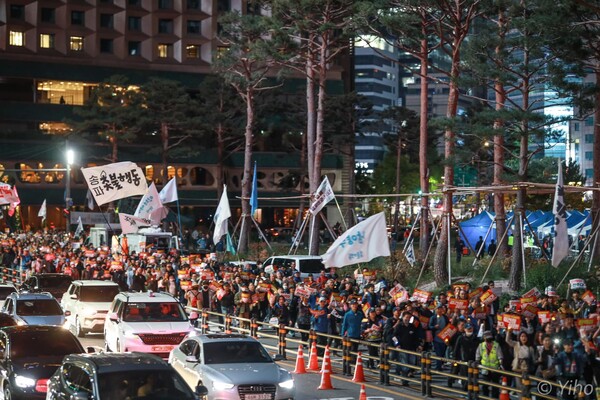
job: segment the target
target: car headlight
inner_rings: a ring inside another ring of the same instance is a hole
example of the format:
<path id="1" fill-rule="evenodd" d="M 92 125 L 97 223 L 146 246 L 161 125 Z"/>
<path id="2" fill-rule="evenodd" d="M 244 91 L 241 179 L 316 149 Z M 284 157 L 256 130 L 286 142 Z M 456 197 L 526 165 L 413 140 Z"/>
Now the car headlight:
<path id="1" fill-rule="evenodd" d="M 22 326 L 26 325 L 26 322 L 22 320 L 18 320 L 17 323 L 18 326 Z"/>
<path id="2" fill-rule="evenodd" d="M 139 339 L 139 336 L 136 334 L 130 331 L 125 331 L 124 333 L 124 337 L 128 339 Z"/>
<path id="3" fill-rule="evenodd" d="M 14 376 L 16 386 L 23 388 L 29 388 L 35 386 L 36 382 L 36 380 L 28 377 L 16 374 Z"/>
<path id="4" fill-rule="evenodd" d="M 82 315 L 87 317 L 92 316 L 95 314 L 96 314 L 96 310 L 93 308 L 88 307 L 84 307 L 82 310 Z"/>
<path id="5" fill-rule="evenodd" d="M 229 390 L 233 388 L 234 386 L 234 384 L 224 382 L 214 381 L 213 384 L 213 388 L 218 391 L 223 390 Z"/>
<path id="6" fill-rule="evenodd" d="M 294 387 L 294 381 L 293 379 L 289 379 L 289 380 L 279 383 L 279 386 L 283 389 L 293 389 Z"/>

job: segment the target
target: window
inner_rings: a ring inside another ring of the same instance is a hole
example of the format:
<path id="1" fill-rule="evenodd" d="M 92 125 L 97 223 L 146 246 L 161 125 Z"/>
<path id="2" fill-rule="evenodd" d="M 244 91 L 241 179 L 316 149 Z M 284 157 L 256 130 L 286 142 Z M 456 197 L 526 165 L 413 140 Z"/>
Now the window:
<path id="1" fill-rule="evenodd" d="M 100 52 L 103 53 L 113 53 L 113 40 L 111 39 L 100 39 Z"/>
<path id="2" fill-rule="evenodd" d="M 100 27 L 105 28 L 113 28 L 113 15 L 111 14 L 100 14 Z"/>
<path id="3" fill-rule="evenodd" d="M 574 131 L 578 132 L 580 130 L 580 126 L 579 122 L 574 122 L 573 126 L 574 130 Z"/>
<path id="4" fill-rule="evenodd" d="M 186 54 L 187 58 L 193 59 L 197 59 L 200 58 L 200 46 L 198 45 L 188 45 L 186 48 Z"/>
<path id="5" fill-rule="evenodd" d="M 594 135 L 592 134 L 586 134 L 585 137 L 585 143 L 594 143 Z"/>
<path id="6" fill-rule="evenodd" d="M 74 25 L 83 26 L 85 21 L 85 15 L 84 11 L 72 11 L 71 14 L 71 24 Z"/>
<path id="7" fill-rule="evenodd" d="M 589 117 L 585 119 L 585 126 L 593 126 L 594 124 L 594 119 L 593 117 Z"/>
<path id="8" fill-rule="evenodd" d="M 69 47 L 71 51 L 83 51 L 84 43 L 84 41 L 83 37 L 77 36 L 71 36 L 70 39 L 70 45 Z"/>
<path id="9" fill-rule="evenodd" d="M 132 56 L 139 56 L 141 52 L 141 42 L 137 41 L 130 41 L 128 44 L 128 54 Z"/>
<path id="10" fill-rule="evenodd" d="M 201 21 L 195 20 L 188 20 L 187 23 L 187 33 L 194 34 L 200 34 L 201 32 Z"/>
<path id="11" fill-rule="evenodd" d="M 169 51 L 170 45 L 168 44 L 159 44 L 158 47 L 158 57 L 161 58 L 165 58 L 169 57 Z"/>
<path id="12" fill-rule="evenodd" d="M 141 31 L 141 17 L 134 16 L 130 16 L 129 18 L 128 16 L 128 27 L 129 31 Z"/>
<path id="13" fill-rule="evenodd" d="M 190 10 L 199 10 L 201 9 L 201 5 L 200 0 L 187 0 L 186 3 L 187 9 Z"/>
<path id="14" fill-rule="evenodd" d="M 9 45 L 14 46 L 18 46 L 20 47 L 25 45 L 25 39 L 24 34 L 23 32 L 15 31 L 10 31 L 9 36 Z"/>
<path id="15" fill-rule="evenodd" d="M 10 18 L 15 19 L 23 20 L 25 17 L 25 6 L 23 5 L 19 5 L 11 4 L 10 7 Z"/>
<path id="16" fill-rule="evenodd" d="M 173 4 L 172 0 L 158 0 L 158 8 L 161 9 L 171 9 L 173 8 Z"/>
<path id="17" fill-rule="evenodd" d="M 217 5 L 217 9 L 218 13 L 223 13 L 231 11 L 231 1 L 229 0 L 218 0 Z"/>
<path id="18" fill-rule="evenodd" d="M 586 169 L 585 172 L 585 176 L 587 179 L 592 178 L 593 178 L 593 169 Z"/>
<path id="19" fill-rule="evenodd" d="M 141 4 L 141 0 L 128 0 L 128 4 L 131 6 L 140 6 Z"/>
<path id="20" fill-rule="evenodd" d="M 53 34 L 40 34 L 40 48 L 51 49 L 55 48 L 54 47 L 54 43 L 55 35 Z"/>
<path id="21" fill-rule="evenodd" d="M 158 29 L 159 33 L 162 33 L 169 34 L 173 33 L 173 20 L 169 19 L 159 19 L 158 25 Z"/>
<path id="22" fill-rule="evenodd" d="M 56 22 L 55 21 L 55 9 L 53 8 L 41 8 L 40 16 L 41 22 L 52 23 Z"/>
<path id="23" fill-rule="evenodd" d="M 593 160 L 593 153 L 592 151 L 589 151 L 585 152 L 585 160 Z"/>

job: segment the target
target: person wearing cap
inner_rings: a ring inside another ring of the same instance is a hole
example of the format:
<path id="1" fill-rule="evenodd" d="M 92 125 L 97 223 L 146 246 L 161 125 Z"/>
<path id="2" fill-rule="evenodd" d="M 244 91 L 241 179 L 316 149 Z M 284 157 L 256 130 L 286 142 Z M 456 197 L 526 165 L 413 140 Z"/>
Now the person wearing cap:
<path id="1" fill-rule="evenodd" d="M 502 350 L 498 342 L 494 340 L 492 332 L 488 330 L 483 332 L 483 337 L 484 341 L 478 345 L 476 353 L 475 359 L 481 366 L 498 370 L 502 368 L 502 364 L 504 357 Z M 500 375 L 497 373 L 481 367 L 480 371 L 483 380 L 493 383 L 499 383 Z M 480 384 L 482 395 L 494 398 L 498 398 L 499 394 L 499 389 L 495 387 L 490 388 L 488 385 Z"/>
<path id="2" fill-rule="evenodd" d="M 577 399 L 577 386 L 582 384 L 584 376 L 584 370 L 588 361 L 586 354 L 574 351 L 574 341 L 568 338 L 563 341 L 563 350 L 558 353 L 555 359 L 556 375 L 562 388 L 561 399 Z"/>
<path id="3" fill-rule="evenodd" d="M 361 337 L 369 343 L 368 348 L 367 368 L 373 369 L 377 365 L 376 361 L 379 357 L 379 346 L 382 341 L 383 323 L 383 319 L 377 312 L 377 307 L 371 307 L 368 311 L 367 319 L 361 324 Z"/>
<path id="4" fill-rule="evenodd" d="M 311 312 L 312 315 L 311 322 L 313 328 L 317 334 L 317 352 L 319 356 L 323 356 L 324 352 L 324 348 L 327 344 L 327 336 L 323 335 L 329 333 L 329 329 L 331 314 L 328 305 L 327 298 L 322 296 L 318 300 L 317 304 L 313 308 Z"/>
<path id="5" fill-rule="evenodd" d="M 350 308 L 344 315 L 340 331 L 341 335 L 353 340 L 351 342 L 351 351 L 352 363 L 355 363 L 355 356 L 358 349 L 358 341 L 361 337 L 361 328 L 362 320 L 366 317 L 360 308 L 356 299 L 349 300 Z"/>
<path id="6" fill-rule="evenodd" d="M 420 324 L 416 323 L 416 318 L 410 311 L 403 311 L 400 322 L 396 323 L 392 335 L 392 342 L 394 346 L 402 350 L 417 352 L 422 350 L 425 333 Z M 404 364 L 417 365 L 417 359 L 415 355 L 403 352 L 391 352 L 396 354 L 399 361 Z M 412 376 L 416 370 L 406 367 L 396 366 L 396 373 L 406 376 Z M 409 382 L 402 381 L 403 386 L 407 386 Z"/>
<path id="7" fill-rule="evenodd" d="M 374 291 L 374 284 L 370 283 L 366 285 L 364 289 L 364 293 L 362 299 L 362 304 L 367 304 L 371 307 L 372 307 L 376 306 L 377 302 L 377 296 Z"/>
<path id="8" fill-rule="evenodd" d="M 477 349 L 480 343 L 479 339 L 475 333 L 475 326 L 471 323 L 466 323 L 464 326 L 464 332 L 457 337 L 453 351 L 453 358 L 458 361 L 465 362 L 470 362 L 476 358 Z M 457 373 L 466 378 L 461 380 L 460 383 L 463 391 L 467 388 L 467 379 L 468 365 L 460 364 Z M 448 378 L 448 385 L 452 386 L 453 382 L 453 378 Z"/>

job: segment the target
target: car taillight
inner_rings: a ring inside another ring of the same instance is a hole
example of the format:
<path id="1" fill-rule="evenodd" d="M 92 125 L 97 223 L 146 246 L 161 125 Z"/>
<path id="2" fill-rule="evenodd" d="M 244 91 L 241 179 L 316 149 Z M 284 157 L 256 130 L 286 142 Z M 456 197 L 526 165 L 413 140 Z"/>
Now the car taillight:
<path id="1" fill-rule="evenodd" d="M 47 385 L 48 379 L 38 379 L 36 383 L 35 389 L 37 392 L 46 393 L 48 388 Z"/>

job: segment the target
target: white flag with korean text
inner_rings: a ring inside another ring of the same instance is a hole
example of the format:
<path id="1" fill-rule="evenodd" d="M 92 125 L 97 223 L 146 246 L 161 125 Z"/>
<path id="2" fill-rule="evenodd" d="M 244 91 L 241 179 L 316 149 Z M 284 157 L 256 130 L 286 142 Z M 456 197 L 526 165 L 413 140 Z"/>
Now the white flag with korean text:
<path id="1" fill-rule="evenodd" d="M 556 186 L 553 211 L 555 221 L 554 228 L 555 233 L 554 242 L 552 253 L 552 264 L 554 267 L 558 267 L 561 261 L 568 255 L 569 251 L 568 231 L 566 219 L 566 206 L 564 200 L 564 187 L 562 169 L 562 163 L 559 159 L 558 179 Z"/>
<path id="2" fill-rule="evenodd" d="M 41 217 L 43 222 L 46 219 L 47 215 L 47 209 L 46 200 L 45 198 L 42 204 L 38 213 L 38 217 Z"/>
<path id="3" fill-rule="evenodd" d="M 129 162 L 119 162 L 96 167 L 81 168 L 82 173 L 91 192 L 98 206 L 127 197 L 138 195 L 143 195 L 147 192 L 148 188 L 144 173 L 135 163 Z"/>
<path id="4" fill-rule="evenodd" d="M 151 183 L 147 191 L 142 198 L 139 203 L 134 214 L 135 217 L 142 218 L 150 219 L 156 224 L 160 224 L 160 219 L 157 221 L 153 216 L 158 209 L 159 211 L 162 207 L 159 194 L 154 183 Z"/>
<path id="5" fill-rule="evenodd" d="M 78 217 L 78 222 L 76 230 L 74 234 L 75 237 L 79 237 L 84 233 L 84 229 L 82 221 L 81 216 Z"/>
<path id="6" fill-rule="evenodd" d="M 415 266 L 414 265 L 416 261 L 414 250 L 413 241 L 411 241 L 405 252 L 405 256 L 407 260 L 411 266 Z"/>
<path id="7" fill-rule="evenodd" d="M 372 216 L 352 227 L 338 237 L 323 256 L 323 264 L 327 267 L 334 267 L 339 268 L 358 263 L 367 262 L 376 257 L 383 256 L 390 256 L 390 249 L 387 234 L 385 216 L 383 212 Z"/>
<path id="8" fill-rule="evenodd" d="M 224 235 L 228 232 L 227 226 L 228 220 L 231 216 L 230 206 L 228 202 L 227 189 L 226 185 L 224 185 L 223 193 L 214 216 L 214 220 L 215 228 L 213 235 L 213 241 L 215 245 L 219 242 L 223 235 Z"/>
<path id="9" fill-rule="evenodd" d="M 174 176 L 162 189 L 159 194 L 160 200 L 162 204 L 166 204 L 172 202 L 178 201 L 178 196 L 176 179 Z"/>
<path id="10" fill-rule="evenodd" d="M 319 187 L 317 189 L 313 196 L 313 201 L 310 206 L 309 211 L 314 215 L 318 213 L 326 204 L 335 198 L 333 190 L 330 184 L 327 176 L 325 176 Z"/>
<path id="11" fill-rule="evenodd" d="M 123 213 L 119 213 L 119 219 L 122 231 L 123 234 L 136 233 L 140 227 L 148 226 L 152 225 L 152 220 L 144 218 L 139 218 L 132 215 Z"/>

